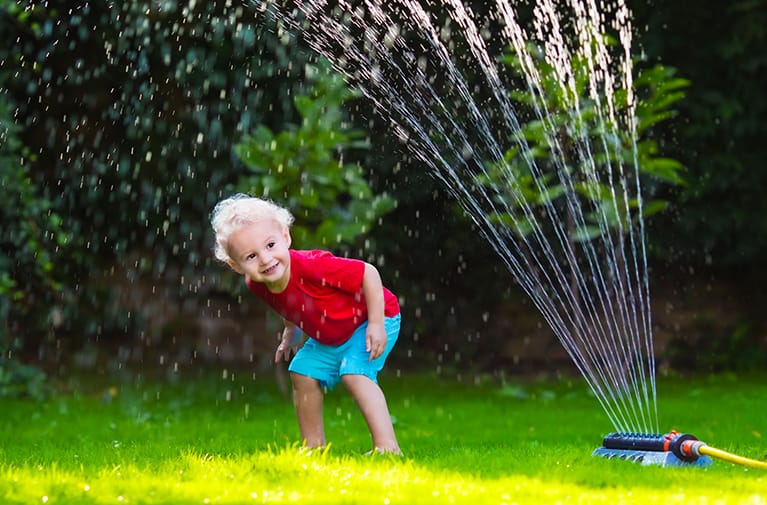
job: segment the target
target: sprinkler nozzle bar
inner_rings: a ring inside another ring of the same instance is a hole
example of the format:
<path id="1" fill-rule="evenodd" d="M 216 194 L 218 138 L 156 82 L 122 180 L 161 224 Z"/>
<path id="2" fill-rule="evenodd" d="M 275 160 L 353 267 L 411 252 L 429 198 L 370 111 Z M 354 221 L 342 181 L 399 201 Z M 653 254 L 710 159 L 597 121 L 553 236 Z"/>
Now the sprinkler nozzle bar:
<path id="1" fill-rule="evenodd" d="M 749 467 L 767 470 L 767 462 L 737 455 L 710 446 L 691 435 L 672 431 L 666 434 L 624 433 L 611 433 L 604 437 L 603 446 L 594 450 L 593 455 L 602 457 L 626 459 L 644 464 L 659 464 L 663 466 L 680 466 L 685 465 L 705 467 L 711 464 L 712 457 Z"/>
<path id="2" fill-rule="evenodd" d="M 673 432 L 665 434 L 621 433 L 610 433 L 603 440 L 603 448 L 610 449 L 666 452 L 671 452 L 680 459 L 684 461 L 696 461 L 700 456 L 699 448 L 705 444 L 692 435 Z"/>

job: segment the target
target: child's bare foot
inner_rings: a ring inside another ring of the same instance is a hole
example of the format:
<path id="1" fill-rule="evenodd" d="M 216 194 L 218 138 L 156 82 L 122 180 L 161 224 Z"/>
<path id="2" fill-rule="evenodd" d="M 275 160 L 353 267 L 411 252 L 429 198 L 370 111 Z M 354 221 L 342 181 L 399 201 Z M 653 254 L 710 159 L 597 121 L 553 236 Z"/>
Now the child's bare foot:
<path id="1" fill-rule="evenodd" d="M 320 455 L 324 454 L 329 450 L 330 444 L 319 446 L 308 446 L 304 445 L 299 447 L 298 450 L 299 454 L 306 455 L 304 456 Z"/>
<path id="2" fill-rule="evenodd" d="M 365 456 L 385 455 L 398 456 L 403 457 L 401 456 L 405 456 L 399 448 L 389 449 L 381 448 L 377 447 L 365 453 Z"/>

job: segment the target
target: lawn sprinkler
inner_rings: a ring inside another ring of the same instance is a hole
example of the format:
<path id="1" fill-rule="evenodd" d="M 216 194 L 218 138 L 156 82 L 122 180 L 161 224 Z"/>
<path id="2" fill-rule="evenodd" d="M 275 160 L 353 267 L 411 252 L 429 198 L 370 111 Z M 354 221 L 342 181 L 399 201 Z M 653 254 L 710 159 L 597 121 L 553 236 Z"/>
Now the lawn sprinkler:
<path id="1" fill-rule="evenodd" d="M 709 446 L 692 435 L 673 432 L 665 434 L 618 433 L 608 434 L 603 440 L 603 446 L 596 449 L 592 454 L 610 459 L 616 458 L 623 459 L 647 465 L 674 466 L 695 466 L 704 467 L 712 464 L 712 457 L 752 468 L 767 469 L 767 462 L 747 458 L 726 452 Z"/>

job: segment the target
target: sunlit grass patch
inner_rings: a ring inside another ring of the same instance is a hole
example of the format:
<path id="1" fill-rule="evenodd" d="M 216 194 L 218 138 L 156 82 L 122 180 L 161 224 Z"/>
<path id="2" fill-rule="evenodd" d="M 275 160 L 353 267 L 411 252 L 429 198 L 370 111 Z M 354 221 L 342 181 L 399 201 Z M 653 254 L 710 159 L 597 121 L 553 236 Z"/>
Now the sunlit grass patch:
<path id="1" fill-rule="evenodd" d="M 151 469 L 134 464 L 102 469 L 89 475 L 77 469 L 65 470 L 55 465 L 45 468 L 7 468 L 3 470 L 6 503 L 329 503 L 473 503 L 646 503 L 657 501 L 664 503 L 707 503 L 715 496 L 718 503 L 759 503 L 764 479 L 741 476 L 723 486 L 696 486 L 688 480 L 698 475 L 687 470 L 643 469 L 634 465 L 617 463 L 621 471 L 608 473 L 614 479 L 608 486 L 598 477 L 574 483 L 554 477 L 513 474 L 498 478 L 486 478 L 467 472 L 432 469 L 411 459 L 338 457 L 327 454 L 306 454 L 292 447 L 277 451 L 261 451 L 247 456 L 217 457 L 187 453 Z M 639 472 L 648 472 L 659 480 L 678 479 L 678 484 L 656 486 L 645 482 L 634 485 L 632 477 Z M 592 472 L 605 464 L 588 465 Z"/>
<path id="2" fill-rule="evenodd" d="M 343 391 L 327 396 L 326 421 L 331 447 L 320 452 L 299 449 L 292 407 L 268 382 L 248 378 L 234 382 L 204 375 L 173 384 L 147 383 L 120 385 L 118 393 L 105 399 L 98 390 L 53 398 L 42 404 L 0 400 L 0 503 L 403 503 L 531 504 L 550 503 L 764 503 L 767 473 L 718 462 L 708 469 L 647 467 L 589 456 L 609 428 L 597 404 L 580 383 L 520 381 L 504 385 L 485 380 L 478 384 L 421 376 L 384 379 L 399 437 L 407 457 L 365 456 L 370 440 L 360 415 Z M 764 378 L 721 377 L 691 381 L 676 380 L 661 383 L 661 418 L 680 424 L 668 427 L 687 429 L 713 445 L 754 457 L 766 448 L 761 436 L 763 417 L 758 413 L 765 391 Z"/>

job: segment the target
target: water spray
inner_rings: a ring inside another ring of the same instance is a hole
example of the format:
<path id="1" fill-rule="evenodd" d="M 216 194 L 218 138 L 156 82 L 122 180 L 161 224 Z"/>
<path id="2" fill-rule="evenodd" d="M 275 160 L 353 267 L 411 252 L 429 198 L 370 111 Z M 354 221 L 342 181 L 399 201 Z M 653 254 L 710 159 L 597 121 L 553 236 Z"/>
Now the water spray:
<path id="1" fill-rule="evenodd" d="M 616 458 L 623 459 L 647 465 L 674 466 L 695 466 L 704 467 L 712 464 L 712 457 L 751 468 L 767 470 L 767 462 L 752 459 L 740 456 L 709 446 L 692 435 L 673 431 L 665 434 L 619 433 L 608 434 L 603 440 L 603 446 L 593 452 L 593 456 L 600 456 L 610 459 Z"/>
<path id="2" fill-rule="evenodd" d="M 490 47 L 485 44 L 480 16 L 459 0 L 436 1 L 445 9 L 435 13 L 431 2 L 370 0 L 355 8 L 350 1 L 329 2 L 343 9 L 342 17 L 323 0 L 307 0 L 286 11 L 273 1 L 267 7 L 290 30 L 295 30 L 313 51 L 329 60 L 391 123 L 393 132 L 404 141 L 410 153 L 442 182 L 500 256 L 563 345 L 614 426 L 626 426 L 626 421 L 641 412 L 641 426 L 658 426 L 649 280 L 634 104 L 620 112 L 615 96 L 633 97 L 630 13 L 624 0 L 600 3 L 605 13 L 583 1 L 561 3 L 577 7 L 574 25 L 571 10 L 551 1 L 536 2 L 531 30 L 518 24 L 514 4 L 511 0 L 496 0 L 503 40 L 517 54 L 536 119 L 543 125 L 546 142 L 532 148 Z M 690 435 L 673 432 L 666 434 L 612 433 L 593 454 L 665 466 L 710 466 L 713 457 L 756 468 L 767 468 L 767 464 L 712 448 Z M 556 103 L 569 96 L 563 108 L 571 113 L 567 129 L 574 150 L 572 159 L 560 142 L 560 125 L 550 116 L 545 80 L 557 79 Z M 575 97 L 575 82 L 582 77 L 573 62 L 584 61 L 589 101 L 594 102 L 595 124 L 584 125 L 581 99 Z M 512 151 L 529 170 L 534 198 L 520 189 L 518 173 L 507 158 Z M 471 58 L 465 70 L 450 49 L 454 37 L 461 37 Z M 541 67 L 528 49 L 532 44 L 544 50 L 545 64 Z M 444 18 L 454 21 L 449 44 L 441 34 Z M 616 31 L 621 45 L 613 55 L 605 41 Z M 537 164 L 534 149 L 542 148 L 552 163 Z M 579 198 L 583 182 L 601 195 Z M 573 241 L 572 230 L 598 234 Z M 432 71 L 437 71 L 443 84 L 434 87 Z M 632 146 L 623 146 L 620 140 L 628 132 Z M 553 203 L 559 191 L 566 206 Z M 469 82 L 484 91 L 476 97 Z M 591 138 L 591 131 L 602 131 L 600 138 Z M 574 174 L 572 168 L 584 166 L 585 171 Z M 622 69 L 618 77 L 612 74 L 613 67 Z M 621 153 L 632 151 L 631 161 Z"/>

